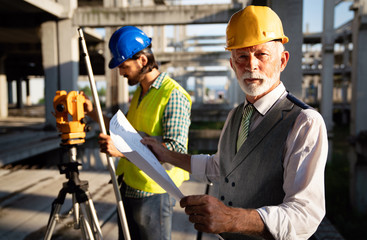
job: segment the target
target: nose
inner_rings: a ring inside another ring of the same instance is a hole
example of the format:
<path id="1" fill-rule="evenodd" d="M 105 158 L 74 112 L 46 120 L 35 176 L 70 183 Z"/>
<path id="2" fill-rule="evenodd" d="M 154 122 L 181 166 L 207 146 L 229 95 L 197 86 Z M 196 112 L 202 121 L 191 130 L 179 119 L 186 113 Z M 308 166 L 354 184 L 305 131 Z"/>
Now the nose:
<path id="1" fill-rule="evenodd" d="M 248 62 L 246 68 L 246 70 L 251 72 L 254 71 L 258 70 L 258 64 L 259 62 L 255 55 L 250 54 L 248 58 Z"/>
<path id="2" fill-rule="evenodd" d="M 118 70 L 119 68 L 119 72 L 120 76 L 123 76 L 124 75 L 123 68 L 119 67 Z"/>

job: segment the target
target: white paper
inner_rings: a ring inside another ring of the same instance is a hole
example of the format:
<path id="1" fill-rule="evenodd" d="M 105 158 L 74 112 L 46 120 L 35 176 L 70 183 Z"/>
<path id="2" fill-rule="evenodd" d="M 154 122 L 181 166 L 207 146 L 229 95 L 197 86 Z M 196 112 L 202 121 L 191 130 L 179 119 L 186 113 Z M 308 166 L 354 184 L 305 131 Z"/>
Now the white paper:
<path id="1" fill-rule="evenodd" d="M 177 200 L 179 200 L 184 197 L 184 196 L 174 183 L 158 160 L 157 159 L 147 146 L 143 145 L 140 141 L 142 138 L 132 126 L 126 118 L 124 114 L 119 110 L 113 117 L 110 122 L 110 134 L 112 139 L 115 146 L 119 151 L 125 155 L 125 157 L 143 171 L 158 184 Z"/>

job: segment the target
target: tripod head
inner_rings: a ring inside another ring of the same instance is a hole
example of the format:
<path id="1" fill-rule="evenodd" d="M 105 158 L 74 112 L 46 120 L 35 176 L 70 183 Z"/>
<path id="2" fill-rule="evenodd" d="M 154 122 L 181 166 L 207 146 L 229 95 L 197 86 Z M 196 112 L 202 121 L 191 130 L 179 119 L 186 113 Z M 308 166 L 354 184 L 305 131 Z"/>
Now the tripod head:
<path id="1" fill-rule="evenodd" d="M 86 133 L 84 132 L 87 130 L 86 125 L 86 121 L 84 113 L 84 109 L 85 97 L 81 95 L 76 91 L 72 91 L 68 93 L 63 90 L 59 90 L 61 91 L 57 91 L 53 101 L 53 105 L 55 110 L 54 116 L 56 117 L 56 123 L 58 131 L 61 132 L 61 145 L 73 145 L 83 143 L 85 142 Z"/>

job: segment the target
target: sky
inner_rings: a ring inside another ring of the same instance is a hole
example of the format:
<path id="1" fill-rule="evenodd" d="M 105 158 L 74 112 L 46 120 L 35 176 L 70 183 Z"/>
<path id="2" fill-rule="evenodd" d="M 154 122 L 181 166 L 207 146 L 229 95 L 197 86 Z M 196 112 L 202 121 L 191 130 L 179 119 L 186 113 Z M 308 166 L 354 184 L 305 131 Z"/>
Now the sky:
<path id="1" fill-rule="evenodd" d="M 323 0 L 304 0 L 303 11 L 303 31 L 305 32 L 307 27 L 309 32 L 321 32 L 322 30 Z M 187 28 L 187 34 L 191 36 L 206 35 L 220 35 L 225 33 L 226 24 L 209 24 L 207 25 L 189 25 Z M 335 9 L 334 16 L 335 22 L 334 27 L 338 27 L 345 23 L 353 18 L 353 12 L 349 10 L 349 6 L 353 3 L 349 1 L 347 2 L 342 2 L 337 5 Z M 31 84 L 31 99 L 32 103 L 37 103 L 40 98 L 43 98 L 43 92 L 39 91 L 39 89 L 44 89 L 44 81 L 41 79 L 35 79 L 30 82 Z M 216 3 L 229 3 L 231 0 L 200 0 L 202 1 L 192 0 L 182 0 L 189 4 L 196 4 L 200 1 L 200 4 L 204 4 L 209 2 L 213 4 Z M 218 84 L 223 84 L 223 79 L 219 78 L 214 81 Z M 173 32 L 172 29 L 166 32 L 168 37 Z M 104 30 L 97 30 L 103 35 L 104 35 Z M 193 80 L 189 80 L 189 85 L 193 85 Z M 205 79 L 204 79 L 206 85 L 210 81 Z M 214 78 L 211 78 L 211 82 L 213 82 Z M 17 93 L 13 93 L 14 98 Z M 85 84 L 89 84 L 87 81 Z M 103 87 L 103 84 L 99 85 Z M 17 88 L 13 88 L 13 90 Z"/>
<path id="2" fill-rule="evenodd" d="M 306 30 L 306 26 L 308 25 L 308 29 L 310 33 L 317 32 L 321 32 L 322 30 L 323 1 L 321 0 L 304 0 L 303 11 L 303 32 L 307 31 Z M 334 27 L 336 28 L 342 25 L 353 18 L 353 12 L 349 10 L 350 5 L 353 3 L 349 1 L 347 2 L 342 2 L 337 5 L 334 12 Z"/>

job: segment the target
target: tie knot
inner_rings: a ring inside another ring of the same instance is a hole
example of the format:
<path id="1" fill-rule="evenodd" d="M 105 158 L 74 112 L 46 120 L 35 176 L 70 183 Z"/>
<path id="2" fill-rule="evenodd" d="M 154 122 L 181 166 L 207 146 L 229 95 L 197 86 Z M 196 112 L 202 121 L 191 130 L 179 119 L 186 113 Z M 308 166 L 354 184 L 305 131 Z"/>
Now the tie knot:
<path id="1" fill-rule="evenodd" d="M 252 104 L 248 104 L 248 106 L 247 104 L 243 112 L 243 117 L 246 118 L 250 117 L 251 116 L 254 109 L 253 105 Z"/>

